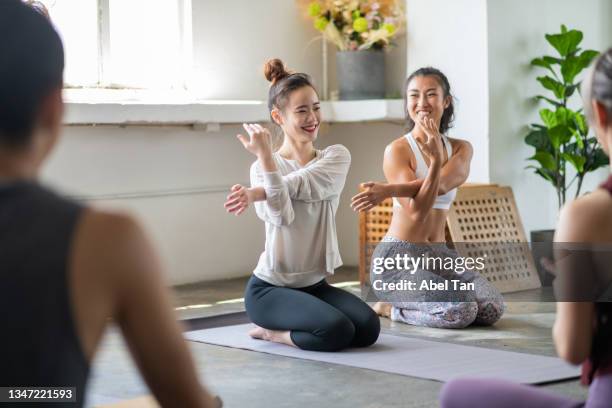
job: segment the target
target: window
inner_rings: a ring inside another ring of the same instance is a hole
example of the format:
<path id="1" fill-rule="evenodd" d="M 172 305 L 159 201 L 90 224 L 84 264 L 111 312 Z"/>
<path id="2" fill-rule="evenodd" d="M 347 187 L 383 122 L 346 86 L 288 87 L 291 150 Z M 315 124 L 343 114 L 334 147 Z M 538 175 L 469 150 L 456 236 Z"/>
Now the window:
<path id="1" fill-rule="evenodd" d="M 66 66 L 65 77 L 66 87 L 140 88 L 149 89 L 178 89 L 186 87 L 191 72 L 191 0 L 42 0 L 49 10 L 53 22 L 63 40 L 66 52 Z"/>

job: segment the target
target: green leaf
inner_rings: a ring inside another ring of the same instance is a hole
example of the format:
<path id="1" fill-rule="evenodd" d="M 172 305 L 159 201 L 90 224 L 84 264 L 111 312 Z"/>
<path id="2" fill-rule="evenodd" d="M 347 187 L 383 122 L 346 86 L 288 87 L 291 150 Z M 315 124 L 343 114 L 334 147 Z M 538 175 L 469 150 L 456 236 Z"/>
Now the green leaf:
<path id="1" fill-rule="evenodd" d="M 580 173 L 583 172 L 584 165 L 586 162 L 586 158 L 582 156 L 568 153 L 562 153 L 562 157 L 568 162 L 572 164 L 576 171 Z"/>
<path id="2" fill-rule="evenodd" d="M 582 61 L 579 57 L 569 55 L 561 64 L 561 73 L 565 82 L 569 84 L 572 84 L 576 76 L 581 72 L 583 68 Z"/>
<path id="3" fill-rule="evenodd" d="M 598 51 L 587 50 L 578 55 L 569 55 L 565 60 L 561 61 L 561 73 L 566 84 L 573 84 L 574 81 L 577 75 L 589 66 L 593 60 L 598 54 Z"/>
<path id="4" fill-rule="evenodd" d="M 587 160 L 587 164 L 585 166 L 585 172 L 590 172 L 596 170 L 601 167 L 608 166 L 610 163 L 609 158 L 602 149 L 598 147 L 592 151 Z"/>
<path id="5" fill-rule="evenodd" d="M 542 177 L 548 181 L 555 185 L 555 181 L 554 173 L 546 169 L 537 167 L 535 166 L 527 166 L 526 169 L 534 169 L 536 174 L 540 175 Z"/>
<path id="6" fill-rule="evenodd" d="M 553 46 L 562 57 L 566 57 L 572 53 L 576 52 L 580 43 L 583 38 L 583 33 L 577 30 L 570 30 L 564 32 L 562 28 L 562 33 L 558 34 L 547 34 L 546 37 L 547 41 Z"/>
<path id="7" fill-rule="evenodd" d="M 565 90 L 565 98 L 568 99 L 571 97 L 579 86 L 579 84 L 575 85 L 571 85 L 566 87 Z"/>
<path id="8" fill-rule="evenodd" d="M 553 171 L 557 171 L 557 165 L 555 160 L 552 154 L 547 152 L 539 151 L 534 155 L 527 160 L 534 160 L 539 162 L 542 167 L 548 170 Z"/>
<path id="9" fill-rule="evenodd" d="M 546 151 L 550 151 L 552 146 L 548 137 L 546 129 L 533 129 L 526 135 L 525 139 L 525 143 L 529 145 L 534 147 L 537 151 L 541 150 Z"/>
<path id="10" fill-rule="evenodd" d="M 573 121 L 574 117 L 574 113 L 569 109 L 562 107 L 561 107 L 556 110 L 555 115 L 557 120 L 557 124 L 562 125 L 566 125 L 566 126 Z"/>
<path id="11" fill-rule="evenodd" d="M 548 135 L 551 143 L 554 149 L 556 150 L 560 148 L 560 146 L 570 141 L 572 137 L 572 132 L 570 128 L 566 125 L 558 125 L 548 130 Z"/>
<path id="12" fill-rule="evenodd" d="M 578 130 L 580 135 L 584 136 L 587 135 L 589 130 L 585 115 L 579 112 L 578 112 L 574 114 L 574 119 L 576 126 L 577 130 Z"/>
<path id="13" fill-rule="evenodd" d="M 563 106 L 563 104 L 562 103 L 546 97 L 545 96 L 537 95 L 535 98 L 539 100 L 543 100 L 549 103 L 555 107 L 556 108 Z"/>
<path id="14" fill-rule="evenodd" d="M 598 51 L 592 50 L 585 50 L 580 54 L 579 58 L 582 64 L 583 68 L 585 68 L 589 66 L 596 57 L 600 54 Z"/>
<path id="15" fill-rule="evenodd" d="M 541 109 L 539 112 L 540 116 L 547 128 L 552 128 L 558 124 L 557 122 L 557 118 L 554 112 L 549 109 Z"/>
<path id="16" fill-rule="evenodd" d="M 581 147 L 575 142 L 568 144 L 565 149 L 565 153 L 571 154 L 585 158 L 585 163 L 583 167 L 583 173 L 587 173 L 595 170 L 601 167 L 608 166 L 609 164 L 609 159 L 608 157 L 598 144 L 596 137 L 591 137 L 586 140 L 583 147 Z"/>
<path id="17" fill-rule="evenodd" d="M 565 94 L 565 88 L 563 84 L 552 78 L 548 76 L 543 77 L 538 77 L 537 79 L 542 85 L 545 88 L 552 91 L 557 99 L 563 99 Z"/>
<path id="18" fill-rule="evenodd" d="M 541 58 L 536 58 L 534 59 L 530 62 L 531 66 L 544 68 L 548 70 L 552 73 L 555 78 L 558 78 L 557 74 L 553 68 L 554 65 L 559 65 L 561 62 L 561 60 L 551 57 L 547 56 L 545 56 Z"/>

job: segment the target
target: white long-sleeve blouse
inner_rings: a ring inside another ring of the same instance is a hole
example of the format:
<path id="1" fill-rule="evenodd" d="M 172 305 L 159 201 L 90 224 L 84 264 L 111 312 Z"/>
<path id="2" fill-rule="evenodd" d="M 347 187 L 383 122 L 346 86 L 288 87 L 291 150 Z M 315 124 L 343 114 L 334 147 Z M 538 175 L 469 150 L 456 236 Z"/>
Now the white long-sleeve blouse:
<path id="1" fill-rule="evenodd" d="M 251 187 L 263 186 L 267 197 L 265 201 L 256 202 L 254 206 L 258 217 L 265 222 L 266 239 L 265 248 L 254 271 L 257 277 L 273 285 L 291 287 L 305 287 L 316 283 L 334 273 L 334 269 L 342 265 L 336 231 L 335 216 L 351 161 L 350 151 L 342 145 L 334 145 L 321 150 L 317 150 L 315 158 L 303 167 L 295 161 L 283 158 L 277 152 L 273 155 L 277 168 L 277 172 L 264 172 L 257 160 L 250 168 Z"/>

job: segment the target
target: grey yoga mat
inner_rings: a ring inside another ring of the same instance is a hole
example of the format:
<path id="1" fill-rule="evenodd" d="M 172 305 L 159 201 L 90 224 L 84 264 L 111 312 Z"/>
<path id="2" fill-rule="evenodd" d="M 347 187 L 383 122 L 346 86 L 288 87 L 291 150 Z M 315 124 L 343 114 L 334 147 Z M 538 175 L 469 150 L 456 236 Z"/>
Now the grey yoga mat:
<path id="1" fill-rule="evenodd" d="M 253 327 L 250 323 L 192 331 L 184 333 L 186 340 L 283 356 L 349 366 L 445 382 L 454 378 L 497 378 L 525 384 L 537 384 L 579 377 L 579 369 L 568 364 L 558 358 L 454 344 L 386 334 L 381 334 L 376 344 L 368 348 L 353 349 L 332 353 L 305 351 L 293 347 L 250 338 L 246 332 Z"/>

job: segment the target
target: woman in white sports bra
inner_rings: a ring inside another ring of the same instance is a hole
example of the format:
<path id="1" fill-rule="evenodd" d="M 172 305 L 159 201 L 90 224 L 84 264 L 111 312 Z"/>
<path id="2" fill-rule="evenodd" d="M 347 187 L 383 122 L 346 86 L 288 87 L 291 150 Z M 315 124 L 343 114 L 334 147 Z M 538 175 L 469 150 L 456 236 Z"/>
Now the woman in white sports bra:
<path id="1" fill-rule="evenodd" d="M 454 107 L 448 78 L 436 68 L 420 68 L 409 76 L 405 85 L 405 107 L 408 133 L 389 144 L 385 150 L 383 168 L 388 184 L 370 182 L 362 184 L 366 190 L 353 198 L 352 206 L 355 211 L 368 211 L 387 198 L 393 197 L 394 204 L 392 220 L 386 236 L 377 247 L 372 257 L 372 285 L 378 298 L 386 301 L 377 303 L 374 308 L 379 315 L 410 324 L 424 326 L 446 328 L 464 328 L 474 323 L 490 325 L 500 319 L 504 309 L 503 299 L 498 290 L 476 272 L 459 266 L 458 254 L 445 245 L 445 225 L 447 213 L 455 197 L 457 188 L 468 178 L 473 147 L 467 141 L 449 138 L 446 134 L 454 118 Z M 415 260 L 420 259 L 421 264 L 398 264 L 406 255 Z M 384 264 L 384 260 L 390 258 L 395 261 Z M 462 282 L 474 285 L 461 286 Z M 446 290 L 430 290 L 434 287 Z"/>

